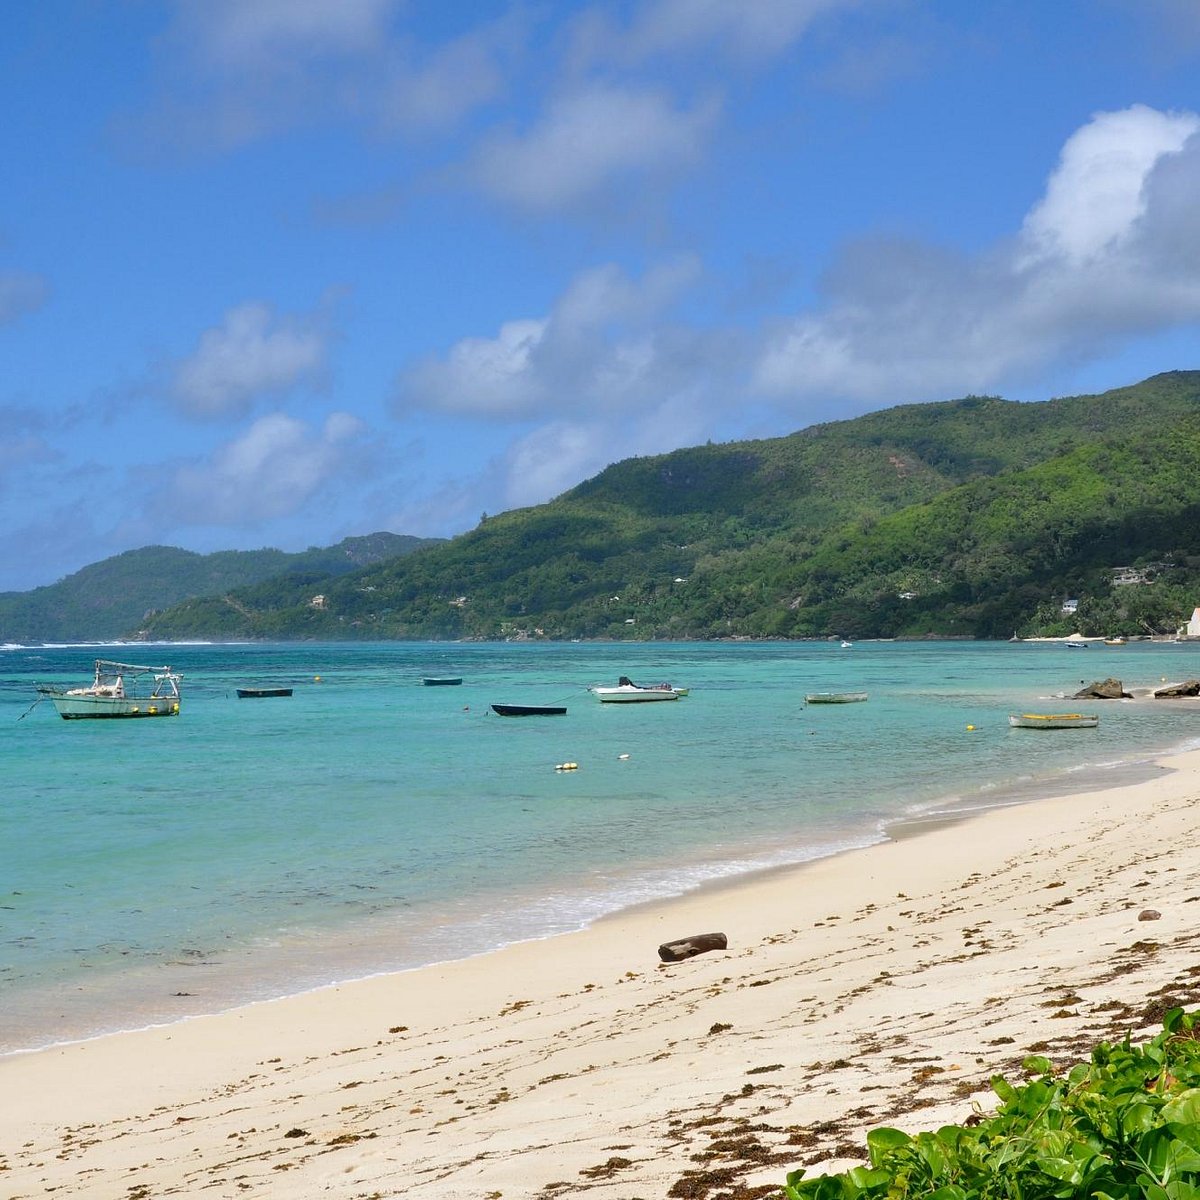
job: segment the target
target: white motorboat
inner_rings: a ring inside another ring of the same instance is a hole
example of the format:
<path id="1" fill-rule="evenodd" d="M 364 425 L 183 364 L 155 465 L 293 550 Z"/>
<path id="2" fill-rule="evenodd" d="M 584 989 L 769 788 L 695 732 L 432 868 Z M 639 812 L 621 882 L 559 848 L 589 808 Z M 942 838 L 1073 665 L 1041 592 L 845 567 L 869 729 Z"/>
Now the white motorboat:
<path id="1" fill-rule="evenodd" d="M 622 703 L 676 700 L 687 694 L 688 689 L 674 687 L 667 683 L 645 686 L 634 684 L 627 676 L 621 676 L 617 687 L 594 687 L 590 689 L 602 702 L 618 702 Z"/>

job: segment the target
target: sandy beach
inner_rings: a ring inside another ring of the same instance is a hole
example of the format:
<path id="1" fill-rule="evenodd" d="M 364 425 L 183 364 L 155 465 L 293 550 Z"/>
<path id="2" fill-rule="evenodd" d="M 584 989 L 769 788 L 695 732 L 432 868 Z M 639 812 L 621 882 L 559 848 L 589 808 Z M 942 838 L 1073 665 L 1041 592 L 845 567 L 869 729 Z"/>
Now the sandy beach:
<path id="1" fill-rule="evenodd" d="M 765 1194 L 796 1166 L 818 1173 L 861 1161 L 866 1130 L 884 1123 L 914 1131 L 961 1119 L 992 1101 L 987 1079 L 1037 1050 L 1061 1065 L 1085 1056 L 1094 1041 L 1154 1028 L 1166 1007 L 1199 1004 L 1200 845 L 1195 836 L 1200 786 L 1200 751 L 1162 760 L 1153 779 L 1135 785 L 1001 809 L 796 869 L 771 873 L 610 917 L 581 933 L 515 946 L 480 958 L 371 979 L 173 1025 L 0 1058 L 0 1194 L 6 1197 L 118 1196 L 499 1198 L 552 1196 L 733 1198 Z M 727 934 L 728 948 L 669 965 L 658 962 L 659 943 L 711 930 Z"/>

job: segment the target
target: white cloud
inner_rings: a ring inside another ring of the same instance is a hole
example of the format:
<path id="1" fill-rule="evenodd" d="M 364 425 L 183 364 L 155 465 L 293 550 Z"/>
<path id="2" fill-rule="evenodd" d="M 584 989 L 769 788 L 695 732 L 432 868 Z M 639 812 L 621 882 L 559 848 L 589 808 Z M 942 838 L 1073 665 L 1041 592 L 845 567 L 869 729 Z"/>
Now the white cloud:
<path id="1" fill-rule="evenodd" d="M 404 388 L 406 397 L 413 397 L 426 406 L 451 411 L 510 417 L 541 406 L 548 399 L 532 366 L 533 355 L 545 336 L 548 321 L 531 319 L 505 322 L 494 339 L 464 338 L 453 347 L 444 362 L 429 360 L 419 365 L 409 374 Z"/>
<path id="2" fill-rule="evenodd" d="M 484 191 L 520 209 L 543 213 L 588 202 L 603 194 L 615 183 L 637 176 L 644 180 L 671 177 L 698 162 L 719 112 L 716 101 L 706 101 L 687 111 L 677 107 L 665 93 L 648 89 L 634 90 L 594 84 L 551 101 L 540 121 L 524 134 L 496 133 L 479 145 L 468 173 Z"/>
<path id="3" fill-rule="evenodd" d="M 427 359 L 402 377 L 397 407 L 416 406 L 448 412 L 505 419 L 562 414 L 567 412 L 615 414 L 659 403 L 691 384 L 697 369 L 713 368 L 715 354 L 725 341 L 664 322 L 665 313 L 700 279 L 699 265 L 693 258 L 682 258 L 656 266 L 636 281 L 611 264 L 585 272 L 572 281 L 547 317 L 506 321 L 495 338 L 464 338 L 442 359 Z"/>
<path id="4" fill-rule="evenodd" d="M 38 275 L 12 271 L 0 271 L 0 325 L 12 322 L 26 314 L 35 311 L 43 305 L 49 296 L 49 287 L 45 279 Z"/>
<path id="5" fill-rule="evenodd" d="M 1139 104 L 1123 111 L 1100 114 L 1069 138 L 1063 149 L 1057 169 L 1051 177 L 1044 197 L 1026 218 L 1023 231 L 1027 261 L 1051 258 L 1082 264 L 1134 234 L 1136 222 L 1145 210 L 1147 198 L 1145 188 L 1148 173 L 1166 155 L 1178 153 L 1200 126 L 1200 117 L 1193 113 L 1163 113 Z"/>
<path id="6" fill-rule="evenodd" d="M 199 525 L 252 526 L 263 521 L 288 516 L 302 509 L 343 467 L 349 448 L 365 429 L 356 417 L 342 412 L 331 414 L 319 430 L 278 412 L 256 420 L 242 436 L 223 445 L 205 462 L 183 466 L 176 473 L 170 491 L 169 515 L 181 524 Z M 155 505 L 161 505 L 162 496 L 158 493 Z"/>
<path id="7" fill-rule="evenodd" d="M 268 306 L 249 302 L 227 312 L 221 325 L 204 332 L 194 353 L 177 364 L 173 372 L 172 393 L 183 410 L 194 416 L 209 418 L 244 414 L 256 400 L 284 393 L 303 383 L 310 383 L 319 378 L 326 364 L 326 335 L 308 319 L 276 319 Z"/>
<path id="8" fill-rule="evenodd" d="M 1194 201 L 1200 178 L 1200 118 L 1191 113 L 1162 114 L 1139 106 L 1118 113 L 1101 113 L 1069 139 L 1044 194 L 1012 243 L 972 259 L 922 245 L 893 242 L 860 243 L 845 250 L 824 281 L 823 305 L 778 324 L 766 336 L 754 378 L 759 391 L 805 421 L 845 411 L 846 400 L 861 408 L 1018 386 L 1043 370 L 1114 352 L 1134 336 L 1200 322 L 1200 222 Z"/>

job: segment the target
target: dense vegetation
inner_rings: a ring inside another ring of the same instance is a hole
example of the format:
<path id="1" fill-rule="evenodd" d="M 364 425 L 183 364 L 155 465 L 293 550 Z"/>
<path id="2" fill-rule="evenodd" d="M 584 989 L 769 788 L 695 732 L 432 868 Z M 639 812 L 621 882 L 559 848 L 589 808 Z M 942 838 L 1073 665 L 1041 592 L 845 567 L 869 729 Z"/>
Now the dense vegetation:
<path id="1" fill-rule="evenodd" d="M 315 582 L 402 555 L 433 542 L 389 533 L 380 533 L 347 539 L 334 546 L 289 554 L 275 549 L 219 552 L 203 555 L 164 545 L 141 548 L 92 564 L 54 584 L 21 593 L 0 593 L 0 642 L 109 639 L 135 632 L 152 614 L 192 596 L 220 594 L 270 578 Z"/>
<path id="2" fill-rule="evenodd" d="M 803 1171 L 792 1172 L 783 1191 L 788 1200 L 981 1200 L 1097 1197 L 1108 1200 L 1200 1200 L 1200 1043 L 1197 1039 L 1196 1016 L 1175 1008 L 1165 1016 L 1163 1031 L 1146 1045 L 1100 1044 L 1088 1063 L 1077 1065 L 1064 1076 L 1055 1073 L 1048 1059 L 1035 1057 L 1024 1064 L 1033 1079 L 1016 1086 L 997 1076 L 992 1085 L 1001 1103 L 994 1115 L 911 1137 L 896 1129 L 878 1128 L 867 1136 L 870 1164 L 838 1175 L 803 1180 Z"/>
<path id="3" fill-rule="evenodd" d="M 336 579 L 284 578 L 181 605 L 148 621 L 154 636 L 449 638 L 913 637 L 1172 633 L 1187 619 L 1200 593 L 1200 372 L 1173 372 L 1109 393 L 1025 404 L 987 396 L 896 408 L 774 439 L 704 446 L 618 463 L 547 504 L 483 519 L 476 529 L 435 547 Z M 1114 583 L 1118 568 L 1138 568 L 1136 585 Z M 1064 617 L 1062 601 L 1079 598 L 1078 614 Z"/>

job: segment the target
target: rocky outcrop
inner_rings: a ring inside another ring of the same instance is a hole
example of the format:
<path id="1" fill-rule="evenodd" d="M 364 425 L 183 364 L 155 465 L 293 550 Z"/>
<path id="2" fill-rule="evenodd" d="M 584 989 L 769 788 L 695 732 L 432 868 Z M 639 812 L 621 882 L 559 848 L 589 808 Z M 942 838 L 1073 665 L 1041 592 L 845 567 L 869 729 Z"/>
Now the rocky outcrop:
<path id="1" fill-rule="evenodd" d="M 1153 698 L 1180 698 L 1200 696 L 1200 680 L 1192 679 L 1182 683 L 1169 685 L 1153 692 Z"/>
<path id="2" fill-rule="evenodd" d="M 1124 691 L 1120 680 L 1111 677 L 1101 681 L 1094 681 L 1075 693 L 1072 698 L 1079 699 L 1116 699 L 1131 698 L 1131 694 Z"/>

